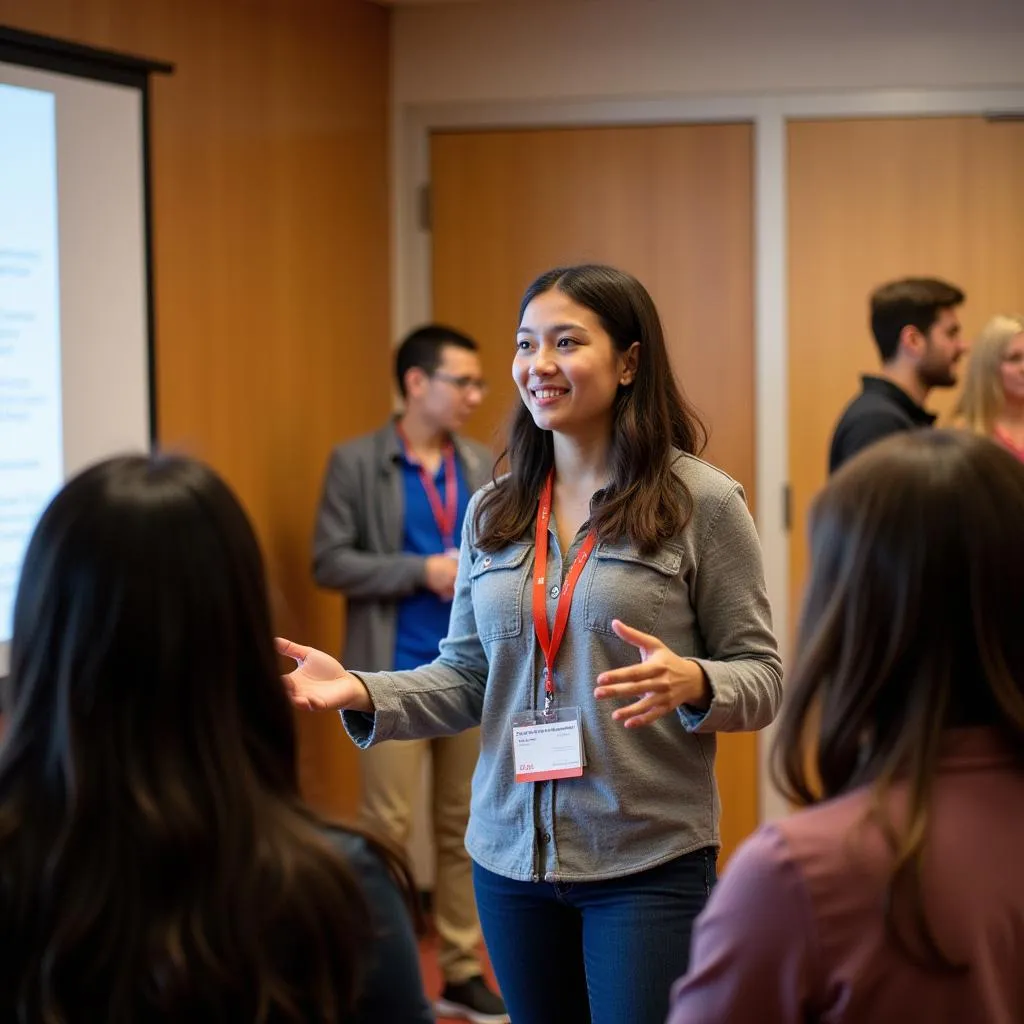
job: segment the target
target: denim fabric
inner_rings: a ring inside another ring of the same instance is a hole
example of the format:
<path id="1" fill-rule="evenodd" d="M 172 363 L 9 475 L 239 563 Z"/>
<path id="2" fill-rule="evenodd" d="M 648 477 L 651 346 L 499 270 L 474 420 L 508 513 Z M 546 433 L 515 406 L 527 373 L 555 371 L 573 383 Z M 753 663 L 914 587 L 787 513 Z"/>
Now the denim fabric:
<path id="1" fill-rule="evenodd" d="M 716 879 L 716 850 L 705 848 L 640 873 L 600 882 L 524 882 L 507 879 L 474 865 L 474 881 L 477 903 L 491 962 L 514 1024 L 665 1024 L 671 984 L 687 966 L 693 922 L 705 904 Z"/>

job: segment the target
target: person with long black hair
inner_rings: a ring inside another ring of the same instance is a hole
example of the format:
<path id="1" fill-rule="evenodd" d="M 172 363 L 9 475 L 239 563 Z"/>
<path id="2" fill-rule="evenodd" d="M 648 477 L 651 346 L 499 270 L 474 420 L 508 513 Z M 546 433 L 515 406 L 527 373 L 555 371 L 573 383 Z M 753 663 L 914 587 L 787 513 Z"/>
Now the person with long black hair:
<path id="1" fill-rule="evenodd" d="M 237 499 L 211 469 L 186 458 L 126 456 L 96 464 L 68 482 L 45 510 L 28 545 L 17 590 L 0 772 L 0 1020 L 55 1024 L 220 1021 L 284 1024 L 426 1024 L 431 1018 L 422 987 L 415 941 L 402 890 L 411 895 L 411 881 L 400 860 L 371 839 L 321 821 L 299 798 L 293 716 L 274 650 L 263 565 L 255 535 Z"/>

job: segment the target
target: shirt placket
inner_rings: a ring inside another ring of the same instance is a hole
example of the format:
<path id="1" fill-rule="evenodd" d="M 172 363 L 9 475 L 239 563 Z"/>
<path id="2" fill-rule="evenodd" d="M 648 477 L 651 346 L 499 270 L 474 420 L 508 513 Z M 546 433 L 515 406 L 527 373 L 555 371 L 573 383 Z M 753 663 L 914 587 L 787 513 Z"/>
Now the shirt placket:
<path id="1" fill-rule="evenodd" d="M 534 881 L 554 882 L 558 880 L 557 838 L 554 819 L 557 779 L 533 784 L 535 791 L 535 842 L 537 851 Z M 557 532 L 555 516 L 552 510 L 549 526 L 549 551 L 545 582 L 547 599 L 547 611 L 549 626 L 553 621 L 566 575 L 580 547 L 587 536 L 588 524 L 584 524 L 574 538 L 568 550 L 562 556 Z M 572 702 L 565 684 L 569 674 L 560 670 L 560 662 L 555 663 L 556 707 L 563 707 Z M 539 671 L 536 675 L 535 708 L 543 707 L 543 690 L 542 675 Z M 575 599 L 570 611 L 568 631 L 572 630 L 576 617 Z M 551 581 L 552 569 L 557 565 L 558 581 Z"/>

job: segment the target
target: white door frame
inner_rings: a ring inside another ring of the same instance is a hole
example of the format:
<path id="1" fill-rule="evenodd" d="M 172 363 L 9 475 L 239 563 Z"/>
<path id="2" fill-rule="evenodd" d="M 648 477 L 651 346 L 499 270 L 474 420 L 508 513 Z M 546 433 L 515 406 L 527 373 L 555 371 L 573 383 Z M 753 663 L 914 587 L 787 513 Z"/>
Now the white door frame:
<path id="1" fill-rule="evenodd" d="M 394 111 L 392 127 L 392 332 L 394 336 L 431 317 L 431 249 L 429 233 L 420 228 L 418 213 L 420 188 L 429 182 L 430 132 L 445 129 L 670 124 L 746 121 L 754 125 L 754 258 L 755 448 L 757 519 L 776 631 L 786 659 L 789 633 L 788 535 L 784 520 L 783 494 L 788 478 L 787 210 L 786 127 L 789 120 L 876 117 L 981 116 L 995 113 L 1024 112 L 1023 87 L 976 90 L 897 90 L 700 98 L 669 97 L 604 100 L 427 105 L 401 104 Z M 771 785 L 765 768 L 771 730 L 760 733 L 760 808 L 762 821 L 784 814 L 787 805 Z"/>

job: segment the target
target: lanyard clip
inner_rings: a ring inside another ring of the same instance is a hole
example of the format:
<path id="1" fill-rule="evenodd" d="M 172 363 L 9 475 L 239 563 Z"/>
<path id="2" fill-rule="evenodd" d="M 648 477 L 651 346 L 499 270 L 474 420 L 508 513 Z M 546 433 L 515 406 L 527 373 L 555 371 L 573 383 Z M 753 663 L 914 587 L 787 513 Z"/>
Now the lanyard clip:
<path id="1" fill-rule="evenodd" d="M 554 713 L 554 706 L 555 694 L 553 682 L 550 675 L 549 670 L 545 668 L 543 677 L 544 689 L 544 695 L 543 714 L 548 717 Z"/>

